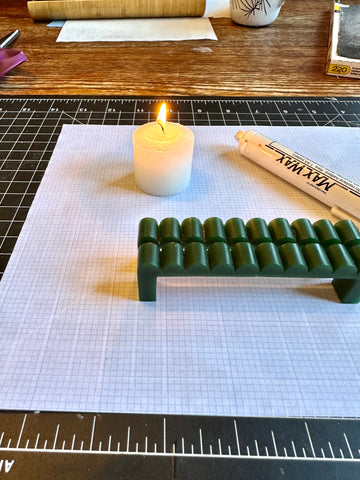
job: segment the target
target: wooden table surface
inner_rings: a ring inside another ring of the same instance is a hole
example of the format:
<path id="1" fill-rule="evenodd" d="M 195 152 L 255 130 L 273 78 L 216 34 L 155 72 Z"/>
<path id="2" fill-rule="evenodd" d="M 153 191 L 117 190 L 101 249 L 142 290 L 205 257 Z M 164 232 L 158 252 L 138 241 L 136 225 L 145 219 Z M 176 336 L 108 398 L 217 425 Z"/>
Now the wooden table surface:
<path id="1" fill-rule="evenodd" d="M 270 26 L 258 29 L 238 26 L 228 18 L 214 18 L 210 19 L 219 41 L 204 40 L 176 42 L 115 42 L 83 43 L 55 43 L 60 29 L 47 27 L 47 22 L 33 22 L 28 13 L 26 0 L 0 0 L 0 37 L 16 28 L 22 32 L 14 47 L 24 51 L 29 60 L 0 79 L 0 95 L 131 95 L 258 96 L 360 96 L 360 80 L 328 76 L 325 72 L 331 13 L 333 0 L 287 0 L 277 20 Z"/>

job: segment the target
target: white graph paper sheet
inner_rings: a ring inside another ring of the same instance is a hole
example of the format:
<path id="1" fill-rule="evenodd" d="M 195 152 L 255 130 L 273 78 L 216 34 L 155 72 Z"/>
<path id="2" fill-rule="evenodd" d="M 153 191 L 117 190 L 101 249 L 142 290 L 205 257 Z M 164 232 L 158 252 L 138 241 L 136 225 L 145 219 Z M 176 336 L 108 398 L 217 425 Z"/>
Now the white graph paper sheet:
<path id="1" fill-rule="evenodd" d="M 134 127 L 77 125 L 64 127 L 0 286 L 0 406 L 4 409 L 140 412 L 228 415 L 360 416 L 360 305 L 340 304 L 329 280 L 324 279 L 214 278 L 159 278 L 156 303 L 138 301 L 136 271 L 138 221 L 149 215 L 159 220 L 172 215 L 181 221 L 188 216 L 197 216 L 202 222 L 212 215 L 226 220 L 234 215 L 246 220 L 259 216 L 268 221 L 276 217 L 318 219 L 331 217 L 329 208 L 239 155 L 234 137 L 237 127 L 194 127 L 196 141 L 191 185 L 185 191 L 172 197 L 152 197 L 141 192 L 134 183 L 131 140 Z M 260 131 L 321 164 L 359 183 L 360 128 L 258 127 Z"/>

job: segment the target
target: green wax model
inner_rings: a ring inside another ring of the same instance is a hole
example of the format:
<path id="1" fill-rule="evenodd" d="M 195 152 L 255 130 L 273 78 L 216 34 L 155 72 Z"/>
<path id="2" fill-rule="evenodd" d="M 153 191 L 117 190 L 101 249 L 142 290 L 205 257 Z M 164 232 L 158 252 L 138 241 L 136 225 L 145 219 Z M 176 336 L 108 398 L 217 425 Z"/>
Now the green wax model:
<path id="1" fill-rule="evenodd" d="M 313 225 L 307 218 L 300 218 L 290 224 L 286 218 L 277 218 L 268 223 L 262 218 L 252 218 L 245 223 L 242 218 L 232 217 L 224 223 L 219 217 L 210 217 L 202 223 L 197 217 L 189 217 L 181 222 L 173 217 L 164 218 L 159 224 L 155 219 L 148 217 L 140 220 L 138 235 L 138 282 L 139 300 L 144 301 L 155 301 L 157 278 L 161 276 L 233 276 L 250 277 L 254 276 L 275 277 L 332 278 L 332 283 L 342 303 L 360 303 L 360 232 L 351 220 L 342 220 L 334 224 L 326 219 L 317 220 Z"/>

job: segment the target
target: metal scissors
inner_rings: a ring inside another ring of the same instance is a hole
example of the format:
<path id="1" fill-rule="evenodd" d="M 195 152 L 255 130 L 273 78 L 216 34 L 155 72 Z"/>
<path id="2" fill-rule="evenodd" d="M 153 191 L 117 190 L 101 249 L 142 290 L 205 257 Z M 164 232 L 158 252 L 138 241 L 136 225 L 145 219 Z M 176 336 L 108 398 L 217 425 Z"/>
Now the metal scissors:
<path id="1" fill-rule="evenodd" d="M 27 60 L 27 58 L 23 52 L 17 49 L 4 48 L 13 43 L 20 34 L 20 33 L 17 29 L 4 37 L 0 39 L 0 77 L 1 77 L 18 65 Z"/>

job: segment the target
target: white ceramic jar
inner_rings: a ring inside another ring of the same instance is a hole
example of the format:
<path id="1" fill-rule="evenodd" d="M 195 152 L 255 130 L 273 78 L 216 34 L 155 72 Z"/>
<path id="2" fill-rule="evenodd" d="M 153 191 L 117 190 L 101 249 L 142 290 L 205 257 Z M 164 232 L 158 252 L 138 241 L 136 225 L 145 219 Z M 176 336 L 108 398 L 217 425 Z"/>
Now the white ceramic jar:
<path id="1" fill-rule="evenodd" d="M 231 17 L 233 21 L 241 25 L 257 27 L 264 26 L 271 24 L 278 16 L 282 6 L 285 2 L 285 0 L 230 0 L 230 7 Z"/>

